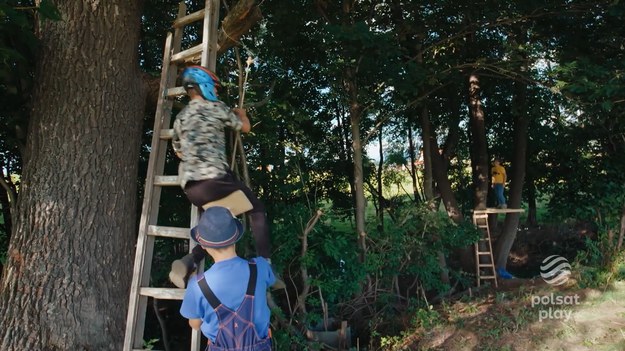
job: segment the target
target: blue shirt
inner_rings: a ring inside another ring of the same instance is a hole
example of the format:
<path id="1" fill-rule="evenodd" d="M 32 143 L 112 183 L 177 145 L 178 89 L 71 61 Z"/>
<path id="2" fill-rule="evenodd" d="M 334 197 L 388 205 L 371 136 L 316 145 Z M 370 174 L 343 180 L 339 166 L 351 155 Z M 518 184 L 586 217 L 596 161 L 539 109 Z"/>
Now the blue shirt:
<path id="1" fill-rule="evenodd" d="M 215 263 L 204 274 L 206 281 L 218 299 L 227 307 L 233 310 L 237 310 L 244 298 L 249 278 L 249 270 L 248 261 L 238 256 L 230 259 Z M 214 343 L 219 325 L 217 316 L 200 289 L 196 275 L 189 280 L 180 311 L 181 315 L 188 319 L 202 319 L 201 332 Z M 275 282 L 275 277 L 268 262 L 262 256 L 253 259 L 256 263 L 258 271 L 254 302 L 254 323 L 259 337 L 264 339 L 268 334 L 270 312 L 266 298 L 266 289 Z"/>

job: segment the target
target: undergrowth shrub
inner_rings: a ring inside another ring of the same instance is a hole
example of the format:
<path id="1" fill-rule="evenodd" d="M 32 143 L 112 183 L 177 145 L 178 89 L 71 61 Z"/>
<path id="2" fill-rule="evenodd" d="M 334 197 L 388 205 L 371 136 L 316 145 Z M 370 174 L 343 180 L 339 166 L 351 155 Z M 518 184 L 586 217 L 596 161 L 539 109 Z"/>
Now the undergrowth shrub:
<path id="1" fill-rule="evenodd" d="M 448 291 L 450 286 L 442 282 L 439 252 L 448 257 L 456 248 L 468 246 L 477 240 L 479 233 L 471 223 L 454 224 L 444 212 L 433 212 L 428 207 L 412 204 L 395 209 L 395 220 L 387 220 L 383 229 L 371 225 L 367 234 L 367 250 L 364 262 L 360 262 L 357 235 L 350 225 L 346 225 L 345 220 L 327 209 L 307 237 L 307 249 L 302 251 L 303 233 L 310 218 L 316 211 L 300 204 L 273 209 L 274 216 L 271 229 L 273 246 L 272 261 L 289 286 L 286 294 L 275 293 L 285 317 L 302 334 L 306 326 L 320 321 L 328 317 L 351 321 L 352 334 L 363 342 L 369 341 L 371 335 L 390 335 L 396 335 L 408 325 L 415 323 L 410 317 L 397 318 L 409 310 L 417 313 L 422 309 L 429 311 L 428 297 Z M 302 279 L 303 269 L 307 274 L 310 291 L 303 297 L 304 283 Z M 293 342 L 301 342 L 301 336 L 291 335 Z M 461 277 L 457 272 L 449 272 L 451 277 Z M 286 335 L 280 335 L 281 344 L 285 344 Z M 298 306 L 298 301 L 305 301 L 305 306 Z"/>

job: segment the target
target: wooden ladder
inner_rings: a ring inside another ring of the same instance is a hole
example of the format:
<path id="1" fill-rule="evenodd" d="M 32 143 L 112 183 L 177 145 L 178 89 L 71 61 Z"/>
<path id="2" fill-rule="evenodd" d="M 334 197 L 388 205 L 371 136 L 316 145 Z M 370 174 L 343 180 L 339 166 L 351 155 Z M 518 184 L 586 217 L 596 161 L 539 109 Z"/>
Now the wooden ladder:
<path id="1" fill-rule="evenodd" d="M 479 211 L 475 211 L 473 215 L 473 224 L 484 232 L 482 236 L 475 245 L 476 272 L 477 286 L 480 286 L 482 280 L 493 280 L 495 287 L 498 287 L 497 276 L 492 250 L 492 246 L 488 220 L 488 213 L 480 213 Z"/>
<path id="2" fill-rule="evenodd" d="M 182 300 L 185 290 L 172 288 L 150 287 L 150 278 L 155 238 L 160 237 L 176 238 L 190 240 L 189 234 L 190 228 L 196 224 L 198 219 L 198 209 L 191 206 L 191 222 L 189 228 L 166 227 L 157 225 L 162 187 L 169 186 L 179 186 L 178 177 L 163 175 L 168 144 L 173 135 L 173 130 L 169 129 L 171 120 L 173 102 L 176 97 L 185 94 L 184 88 L 175 86 L 179 67 L 188 62 L 199 62 L 203 66 L 214 71 L 216 65 L 217 41 L 217 33 L 220 0 L 206 0 L 204 9 L 187 15 L 185 2 L 180 2 L 178 16 L 166 38 L 158 98 L 149 160 L 136 248 L 135 260 L 129 302 L 123 350 L 128 351 L 144 350 L 144 333 L 148 298 L 176 300 Z M 203 20 L 202 43 L 181 51 L 183 33 L 185 26 Z M 201 332 L 192 330 L 191 351 L 201 350 Z"/>

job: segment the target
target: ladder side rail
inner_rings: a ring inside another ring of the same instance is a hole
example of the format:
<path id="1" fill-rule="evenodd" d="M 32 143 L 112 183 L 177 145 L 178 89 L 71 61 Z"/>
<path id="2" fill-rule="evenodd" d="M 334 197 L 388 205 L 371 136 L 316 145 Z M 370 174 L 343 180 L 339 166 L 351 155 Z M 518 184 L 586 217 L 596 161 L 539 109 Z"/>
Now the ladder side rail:
<path id="1" fill-rule="evenodd" d="M 139 312 L 140 312 L 136 321 L 134 346 L 139 348 L 143 343 L 143 335 L 144 331 L 148 298 L 148 296 L 138 295 Z M 148 244 L 145 249 L 144 254 L 144 264 L 140 279 L 140 287 L 144 287 L 148 286 L 150 281 L 152 261 L 154 248 L 155 236 L 148 236 L 147 240 Z M 147 232 L 150 225 L 156 225 L 158 221 L 160 198 L 162 186 L 154 186 L 153 192 L 152 203 L 148 217 L 148 226 L 141 230 Z M 155 153 L 157 167 L 155 169 L 156 173 L 151 174 L 153 179 L 156 174 L 163 174 L 168 144 L 168 141 L 160 139 L 160 131 L 159 133 L 159 146 L 158 150 L 151 150 L 151 153 Z M 161 128 L 170 124 L 173 102 L 171 99 L 165 99 L 158 105 L 162 107 L 162 119 Z M 171 85 L 175 84 L 176 74 L 176 66 L 168 67 L 167 80 Z"/>
<path id="2" fill-rule="evenodd" d="M 139 298 L 139 289 L 143 282 L 144 278 L 143 272 L 146 265 L 152 264 L 146 258 L 146 253 L 153 245 L 154 238 L 147 235 L 148 224 L 152 221 L 151 216 L 155 198 L 160 198 L 160 188 L 154 186 L 154 176 L 156 169 L 160 165 L 154 153 L 158 153 L 162 145 L 159 133 L 163 123 L 164 105 L 163 93 L 166 88 L 167 82 L 169 78 L 167 74 L 162 74 L 159 90 L 159 100 L 155 117 L 154 132 L 152 139 L 151 150 L 145 184 L 141 218 L 140 220 L 131 288 L 124 345 L 124 350 L 131 350 L 136 340 L 136 322 L 141 314 L 141 310 L 145 311 L 145 306 L 140 307 Z M 170 32 L 167 36 L 164 50 L 163 71 L 167 69 L 172 43 L 172 36 Z"/>
<path id="3" fill-rule="evenodd" d="M 482 236 L 474 245 L 475 251 L 475 256 L 476 276 L 477 286 L 480 287 L 482 280 L 491 279 L 495 279 L 495 285 L 497 288 L 496 273 L 493 258 L 489 224 L 488 221 L 488 215 L 489 214 L 475 211 L 473 215 L 473 224 L 480 229 Z M 487 275 L 481 275 L 481 268 L 491 268 L 493 276 Z M 489 263 L 481 263 L 481 259 L 484 255 L 486 259 L 490 259 Z M 479 223 L 483 220 L 483 224 Z M 488 243 L 483 243 L 484 240 Z"/>
<path id="4" fill-rule="evenodd" d="M 479 252 L 483 250 L 480 246 L 480 242 L 481 242 L 484 236 L 483 230 L 487 228 L 481 227 L 478 222 L 483 218 L 483 214 L 474 212 L 473 217 L 473 224 L 479 229 L 481 236 L 478 240 L 474 245 L 475 255 L 475 267 L 477 288 L 481 286 L 481 282 L 480 259 L 481 254 L 480 256 Z"/>
<path id="5" fill-rule="evenodd" d="M 201 59 L 201 65 L 208 68 L 210 70 L 215 71 L 216 67 L 216 61 L 218 46 L 218 35 L 219 13 L 220 0 L 205 0 L 205 8 L 207 12 L 204 17 L 203 30 L 203 49 Z"/>
<path id="6" fill-rule="evenodd" d="M 176 63 L 172 61 L 172 57 L 181 51 L 181 46 L 184 28 L 175 28 L 172 35 L 172 41 L 168 56 L 164 56 L 162 64 L 163 70 L 161 74 L 161 85 L 159 89 L 159 99 L 157 103 L 157 113 L 160 111 L 161 122 L 158 130 L 156 128 L 153 132 L 159 139 L 158 150 L 151 149 L 151 158 L 154 157 L 157 167 L 152 175 L 155 179 L 157 175 L 163 174 L 169 140 L 164 140 L 160 138 L 160 132 L 164 129 L 169 128 L 172 116 L 173 102 L 173 98 L 168 98 L 167 91 L 171 88 L 176 86 L 176 81 L 178 74 L 178 67 Z M 142 347 L 145 329 L 145 325 L 148 300 L 148 296 L 139 294 L 138 298 L 139 310 L 139 314 L 135 323 L 134 336 L 134 347 Z M 153 235 L 148 237 L 149 244 L 146 248 L 144 255 L 144 259 L 147 264 L 143 266 L 140 289 L 149 285 L 155 238 Z M 153 205 L 150 210 L 148 226 L 146 228 L 146 233 L 150 225 L 157 225 L 159 214 L 160 197 L 162 186 L 155 186 L 154 191 L 155 197 L 152 198 Z M 183 1 L 179 3 L 177 18 L 181 18 L 185 17 L 187 9 L 186 5 Z"/>
<path id="7" fill-rule="evenodd" d="M 498 287 L 497 276 L 493 254 L 492 243 L 492 242 L 489 230 L 487 233 L 488 237 L 488 242 L 490 261 L 493 273 L 494 279 L 493 278 L 496 289 Z"/>
<path id="8" fill-rule="evenodd" d="M 201 330 L 192 330 L 191 337 L 191 342 L 190 351 L 198 351 L 202 350 L 202 335 Z M 191 205 L 191 221 L 192 227 L 198 223 L 199 219 L 199 215 L 200 213 L 198 207 Z M 202 274 L 203 272 L 204 260 L 197 266 L 197 274 Z M 189 245 L 189 250 L 191 251 L 193 247 L 193 243 L 192 240 L 189 240 L 190 244 Z"/>
<path id="9" fill-rule="evenodd" d="M 219 12 L 220 0 L 206 0 L 205 3 L 202 35 L 202 43 L 201 66 L 206 67 L 212 71 L 215 71 L 216 67 L 217 42 L 218 36 Z M 200 351 L 202 348 L 202 335 L 200 330 L 193 330 L 191 337 L 191 351 Z M 192 205 L 191 208 L 191 221 L 190 226 L 193 227 L 198 223 L 200 211 L 197 207 Z M 203 261 L 198 266 L 198 273 L 203 272 Z M 191 250 L 194 244 L 191 239 L 189 242 L 189 250 Z"/>
<path id="10" fill-rule="evenodd" d="M 137 242 L 135 261 L 128 312 L 124 346 L 125 351 L 143 347 L 143 337 L 147 306 L 147 296 L 140 296 L 140 288 L 149 284 L 155 237 L 147 235 L 149 226 L 157 224 L 159 210 L 161 187 L 154 185 L 155 174 L 163 174 L 165 164 L 168 141 L 160 139 L 160 132 L 164 127 L 169 128 L 173 103 L 166 94 L 168 88 L 175 85 L 177 71 L 175 65 L 172 70 L 171 56 L 180 50 L 182 34 L 182 30 L 176 29 L 174 33 L 167 33 L 163 57 L 161 79 L 159 86 L 159 94 L 155 116 L 153 135 L 146 179 L 144 198 Z M 186 12 L 186 6 L 183 1 L 179 7 L 178 17 L 183 17 Z"/>

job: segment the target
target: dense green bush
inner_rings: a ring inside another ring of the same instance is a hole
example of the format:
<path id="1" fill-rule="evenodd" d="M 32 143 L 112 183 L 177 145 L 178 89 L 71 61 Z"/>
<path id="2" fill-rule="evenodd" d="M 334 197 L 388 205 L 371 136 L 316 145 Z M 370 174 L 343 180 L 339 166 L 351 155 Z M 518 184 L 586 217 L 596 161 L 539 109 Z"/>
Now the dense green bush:
<path id="1" fill-rule="evenodd" d="M 427 206 L 410 203 L 396 209 L 395 221 L 387 220 L 384 229 L 371 226 L 368 233 L 367 250 L 364 263 L 360 263 L 356 233 L 348 223 L 328 209 L 307 237 L 308 250 L 303 254 L 302 248 L 302 234 L 314 212 L 302 204 L 273 209 L 274 217 L 271 233 L 274 245 L 272 259 L 276 268 L 283 273 L 289 287 L 288 298 L 276 293 L 283 311 L 290 311 L 294 325 L 303 331 L 303 326 L 322 320 L 324 311 L 322 302 L 327 303 L 327 316 L 352 321 L 353 333 L 367 335 L 374 329 L 399 331 L 402 327 L 396 318 L 397 312 L 428 307 L 422 298 L 426 295 L 435 295 L 451 288 L 442 282 L 438 253 L 448 256 L 454 249 L 466 246 L 476 241 L 479 234 L 470 223 L 458 225 L 452 222 L 445 213 L 431 211 Z M 303 293 L 302 269 L 306 270 L 310 287 L 309 293 L 305 297 L 306 313 L 296 310 L 297 296 Z M 452 272 L 451 276 L 462 276 L 457 272 Z M 281 341 L 288 336 L 280 335 Z"/>

